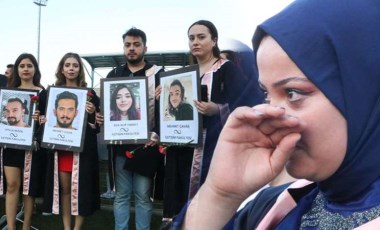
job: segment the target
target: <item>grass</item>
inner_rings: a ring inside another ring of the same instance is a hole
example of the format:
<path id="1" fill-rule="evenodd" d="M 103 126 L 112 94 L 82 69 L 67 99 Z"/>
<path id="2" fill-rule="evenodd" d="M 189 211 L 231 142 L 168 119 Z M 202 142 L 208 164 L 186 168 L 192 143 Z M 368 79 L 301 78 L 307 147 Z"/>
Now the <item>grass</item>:
<path id="1" fill-rule="evenodd" d="M 82 228 L 82 230 L 110 230 L 114 229 L 114 218 L 112 208 L 112 200 L 108 199 L 101 199 L 102 208 L 96 212 L 91 216 L 86 218 Z M 42 201 L 37 201 L 36 214 L 33 215 L 32 222 L 32 226 L 33 226 L 40 230 L 62 230 L 63 228 L 62 220 L 60 215 L 53 215 L 45 216 L 41 214 L 41 205 Z M 159 229 L 161 222 L 162 214 L 162 205 L 161 201 L 156 201 L 158 202 L 154 202 L 154 208 L 151 223 L 151 230 Z M 100 161 L 100 191 L 103 192 L 107 191 L 105 177 L 106 167 L 106 163 Z M 5 199 L 0 197 L 0 218 L 5 214 Z M 132 208 L 131 213 L 129 227 L 130 230 L 135 230 L 134 219 L 134 211 Z M 17 229 L 21 229 L 21 223 L 17 225 Z M 0 226 L 1 230 L 4 226 Z"/>

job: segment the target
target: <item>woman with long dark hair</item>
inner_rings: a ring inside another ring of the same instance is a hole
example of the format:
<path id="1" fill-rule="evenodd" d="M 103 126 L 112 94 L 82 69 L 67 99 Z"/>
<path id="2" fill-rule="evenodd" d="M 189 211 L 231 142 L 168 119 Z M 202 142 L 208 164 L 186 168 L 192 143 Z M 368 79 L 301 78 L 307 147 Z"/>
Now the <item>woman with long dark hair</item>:
<path id="1" fill-rule="evenodd" d="M 111 101 L 110 106 L 111 112 L 110 119 L 111 121 L 130 120 L 139 120 L 140 118 L 140 113 L 138 109 L 136 107 L 136 99 L 134 94 L 130 87 L 125 84 L 119 84 L 113 91 L 111 97 Z"/>
<path id="2" fill-rule="evenodd" d="M 190 25 L 188 32 L 188 43 L 190 51 L 195 61 L 199 65 L 201 80 L 201 85 L 207 86 L 207 101 L 195 101 L 194 104 L 198 112 L 202 115 L 203 123 L 203 134 L 204 138 L 202 147 L 195 149 L 192 174 L 191 176 L 190 197 L 192 197 L 206 178 L 217 140 L 230 111 L 233 111 L 242 102 L 240 97 L 246 86 L 247 82 L 242 72 L 238 70 L 237 66 L 230 61 L 220 58 L 220 50 L 218 46 L 218 30 L 212 22 L 205 20 L 199 20 Z M 201 167 L 201 171 L 194 170 Z"/>
<path id="3" fill-rule="evenodd" d="M 99 110 L 99 99 L 94 90 L 91 90 L 86 103 L 87 121 L 87 125 L 85 134 L 84 147 L 82 152 L 77 152 L 58 150 L 48 154 L 48 159 L 47 176 L 44 203 L 44 213 L 62 214 L 62 218 L 64 229 L 71 229 L 71 216 L 75 217 L 74 229 L 77 230 L 81 229 L 85 217 L 91 215 L 100 208 L 99 175 L 97 144 L 97 134 L 100 128 L 95 125 L 95 112 Z M 87 84 L 85 80 L 84 67 L 79 55 L 75 53 L 68 53 L 63 56 L 58 65 L 56 73 L 56 86 L 75 87 L 86 87 Z M 60 188 L 61 193 L 57 193 Z"/>
<path id="4" fill-rule="evenodd" d="M 44 178 L 45 160 L 44 155 L 41 150 L 34 149 L 28 151 L 10 148 L 1 148 L 1 164 L 0 169 L 4 170 L 6 185 L 5 189 L 6 193 L 6 207 L 7 227 L 11 230 L 16 229 L 16 216 L 20 192 L 20 188 L 23 196 L 24 210 L 24 214 L 23 229 L 30 229 L 31 221 L 35 198 L 42 195 L 42 191 Z M 46 103 L 46 92 L 44 88 L 40 83 L 41 75 L 36 58 L 32 54 L 22 53 L 16 60 L 14 66 L 14 72 L 11 76 L 8 82 L 8 88 L 13 88 L 35 90 L 39 90 L 39 101 L 37 109 L 33 115 L 33 119 L 38 121 L 40 116 L 44 115 Z M 0 194 L 3 190 L 3 184 L 4 180 L 0 180 Z M 39 123 L 37 121 L 35 127 L 38 130 Z M 36 137 L 39 135 L 36 131 L 34 134 Z"/>

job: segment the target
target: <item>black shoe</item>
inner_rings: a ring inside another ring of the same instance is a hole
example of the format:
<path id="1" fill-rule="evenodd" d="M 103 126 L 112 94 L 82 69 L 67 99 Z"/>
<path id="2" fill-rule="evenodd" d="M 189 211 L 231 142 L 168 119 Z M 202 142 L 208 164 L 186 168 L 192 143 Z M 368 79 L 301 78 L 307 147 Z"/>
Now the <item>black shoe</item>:
<path id="1" fill-rule="evenodd" d="M 172 221 L 168 220 L 169 221 L 162 221 L 162 222 L 160 226 L 159 230 L 167 230 L 171 229 L 172 225 Z"/>

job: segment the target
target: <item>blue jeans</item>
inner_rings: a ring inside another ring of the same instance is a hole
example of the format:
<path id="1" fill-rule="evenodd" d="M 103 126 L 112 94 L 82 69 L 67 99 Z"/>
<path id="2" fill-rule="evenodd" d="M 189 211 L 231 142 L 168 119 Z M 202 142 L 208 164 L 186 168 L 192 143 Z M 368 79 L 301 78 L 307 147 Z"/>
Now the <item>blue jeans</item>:
<path id="1" fill-rule="evenodd" d="M 151 180 L 150 178 L 128 171 L 123 168 L 125 161 L 126 160 L 124 156 L 116 156 L 115 165 L 116 177 L 115 181 L 116 191 L 114 202 L 115 230 L 128 230 L 128 225 L 130 214 L 130 203 L 132 192 L 135 196 L 135 222 L 137 230 L 150 230 L 150 225 L 153 206 L 152 202 L 150 198 Z"/>

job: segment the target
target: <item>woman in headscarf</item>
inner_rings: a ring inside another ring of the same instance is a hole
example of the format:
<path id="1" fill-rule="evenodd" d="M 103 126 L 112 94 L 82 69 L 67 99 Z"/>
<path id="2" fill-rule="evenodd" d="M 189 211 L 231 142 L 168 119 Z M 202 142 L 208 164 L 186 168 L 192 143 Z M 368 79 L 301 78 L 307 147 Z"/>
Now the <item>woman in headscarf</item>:
<path id="1" fill-rule="evenodd" d="M 248 229 L 353 229 L 359 227 L 377 229 L 380 222 L 380 143 L 380 64 L 380 2 L 373 0 L 297 0 L 277 15 L 260 25 L 255 33 L 253 41 L 256 54 L 260 85 L 266 94 L 268 103 L 249 108 L 243 107 L 236 110 L 231 114 L 221 134 L 206 182 L 189 205 L 185 219 L 185 229 L 219 229 L 223 228 Z M 303 179 L 290 185 L 266 189 L 239 213 L 235 214 L 236 208 L 244 198 L 273 179 L 284 166 L 292 177 Z M 229 219 L 235 215 L 226 226 Z"/>

